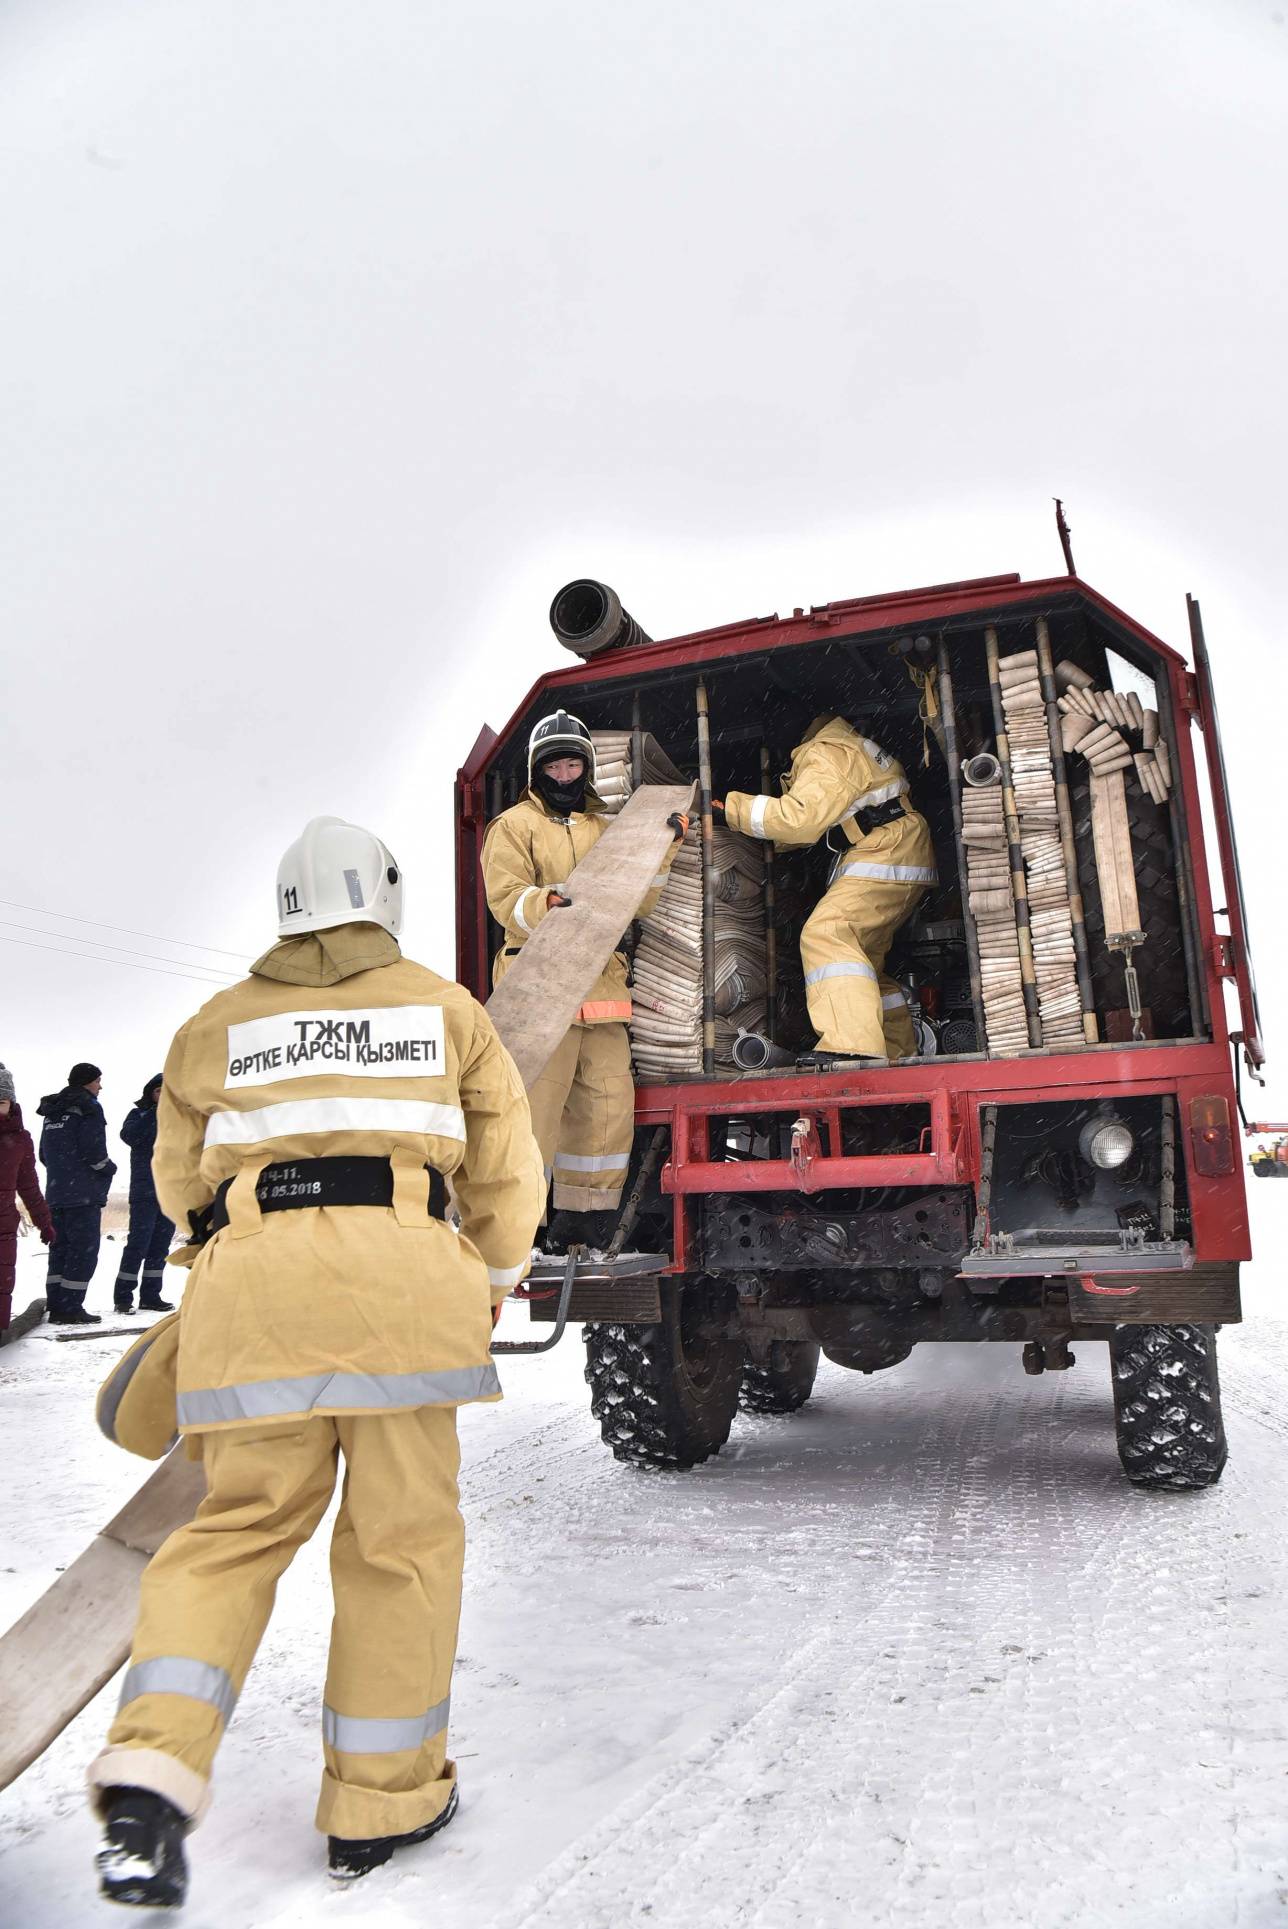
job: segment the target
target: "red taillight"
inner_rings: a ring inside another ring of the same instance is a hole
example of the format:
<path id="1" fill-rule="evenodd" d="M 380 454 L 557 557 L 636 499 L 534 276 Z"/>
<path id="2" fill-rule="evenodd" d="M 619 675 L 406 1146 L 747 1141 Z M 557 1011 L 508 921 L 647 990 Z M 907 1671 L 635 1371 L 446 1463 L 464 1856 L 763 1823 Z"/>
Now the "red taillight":
<path id="1" fill-rule="evenodd" d="M 1213 1177 L 1231 1173 L 1234 1169 L 1234 1154 L 1228 1102 L 1222 1095 L 1208 1095 L 1192 1099 L 1190 1109 L 1190 1124 L 1195 1170 L 1200 1176 Z"/>

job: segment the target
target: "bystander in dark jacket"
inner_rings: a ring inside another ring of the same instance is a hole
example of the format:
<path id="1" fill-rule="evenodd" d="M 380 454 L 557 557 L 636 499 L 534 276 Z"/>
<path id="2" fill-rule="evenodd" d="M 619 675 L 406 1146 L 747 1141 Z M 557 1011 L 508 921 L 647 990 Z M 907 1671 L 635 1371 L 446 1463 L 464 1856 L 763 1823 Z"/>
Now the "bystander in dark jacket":
<path id="1" fill-rule="evenodd" d="M 86 1312 L 84 1300 L 97 1263 L 101 1234 L 101 1216 L 116 1169 L 106 1150 L 106 1121 L 97 1097 L 103 1079 L 98 1066 L 82 1061 L 73 1066 L 63 1091 L 43 1098 L 37 1110 L 44 1121 L 39 1152 L 47 1174 L 46 1192 L 56 1231 L 51 1249 L 46 1298 L 51 1322 L 62 1324 L 98 1323 L 98 1316 Z"/>
<path id="2" fill-rule="evenodd" d="M 0 1341 L 10 1324 L 15 1281 L 19 1219 L 17 1200 L 21 1200 L 44 1242 L 50 1244 L 54 1235 L 54 1225 L 37 1176 L 34 1142 L 25 1128 L 11 1073 L 0 1063 Z"/>
<path id="3" fill-rule="evenodd" d="M 152 1159 L 157 1133 L 157 1107 L 162 1087 L 162 1074 L 157 1074 L 146 1086 L 122 1126 L 120 1136 L 130 1150 L 129 1227 L 127 1240 L 114 1286 L 114 1303 L 117 1313 L 132 1313 L 134 1292 L 140 1285 L 139 1311 L 168 1312 L 173 1307 L 160 1296 L 166 1258 L 175 1226 L 160 1210 L 152 1175 Z"/>

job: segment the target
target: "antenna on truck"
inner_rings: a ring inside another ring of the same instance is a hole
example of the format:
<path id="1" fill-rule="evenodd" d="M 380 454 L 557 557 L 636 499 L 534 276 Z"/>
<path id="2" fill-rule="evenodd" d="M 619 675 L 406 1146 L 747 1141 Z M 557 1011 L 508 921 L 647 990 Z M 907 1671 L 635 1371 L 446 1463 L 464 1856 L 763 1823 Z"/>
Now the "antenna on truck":
<path id="1" fill-rule="evenodd" d="M 1064 515 L 1062 499 L 1055 499 L 1057 529 L 1060 539 L 1068 575 L 1072 577 L 1077 575 L 1071 544 L 1071 531 Z"/>

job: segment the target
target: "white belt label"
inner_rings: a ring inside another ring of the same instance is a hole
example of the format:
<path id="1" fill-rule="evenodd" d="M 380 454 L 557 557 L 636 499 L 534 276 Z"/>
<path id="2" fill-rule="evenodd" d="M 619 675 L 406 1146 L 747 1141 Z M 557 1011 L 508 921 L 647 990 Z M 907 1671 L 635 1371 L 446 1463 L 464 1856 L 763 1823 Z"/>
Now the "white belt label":
<path id="1" fill-rule="evenodd" d="M 226 1089 L 265 1085 L 310 1076 L 342 1075 L 365 1077 L 437 1077 L 445 1072 L 443 1011 L 437 1006 L 415 1005 L 367 1009 L 294 1011 L 229 1026 Z"/>

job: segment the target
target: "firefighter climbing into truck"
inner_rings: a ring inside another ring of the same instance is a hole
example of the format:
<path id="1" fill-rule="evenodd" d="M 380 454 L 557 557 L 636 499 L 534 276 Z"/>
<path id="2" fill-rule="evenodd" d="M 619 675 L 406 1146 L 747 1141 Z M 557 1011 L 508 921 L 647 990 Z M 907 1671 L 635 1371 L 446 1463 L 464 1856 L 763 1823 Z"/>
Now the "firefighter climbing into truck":
<path id="1" fill-rule="evenodd" d="M 818 1035 L 816 1047 L 801 1058 L 804 1065 L 880 1064 L 915 1054 L 916 1044 L 906 993 L 883 967 L 896 934 L 937 879 L 929 827 L 909 801 L 909 785 L 902 764 L 840 716 L 816 717 L 793 754 L 781 795 L 729 792 L 721 808 L 725 821 L 738 831 L 783 847 L 809 847 L 834 833 L 839 839 L 825 894 L 802 926 L 800 944 L 810 1022 Z"/>

